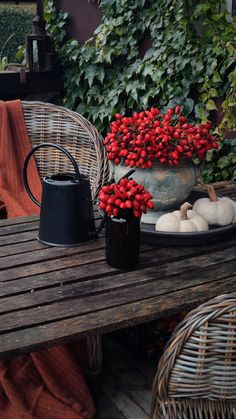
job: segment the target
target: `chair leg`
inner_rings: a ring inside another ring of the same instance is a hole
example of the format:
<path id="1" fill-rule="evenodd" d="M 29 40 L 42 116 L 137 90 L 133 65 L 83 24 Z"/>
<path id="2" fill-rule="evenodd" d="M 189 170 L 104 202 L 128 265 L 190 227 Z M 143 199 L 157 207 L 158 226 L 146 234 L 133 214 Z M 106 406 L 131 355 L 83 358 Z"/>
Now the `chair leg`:
<path id="1" fill-rule="evenodd" d="M 94 335 L 87 338 L 88 362 L 89 360 L 89 369 L 88 373 L 91 374 L 97 374 L 101 371 L 102 367 L 103 354 L 102 343 L 102 336 L 100 335 Z"/>

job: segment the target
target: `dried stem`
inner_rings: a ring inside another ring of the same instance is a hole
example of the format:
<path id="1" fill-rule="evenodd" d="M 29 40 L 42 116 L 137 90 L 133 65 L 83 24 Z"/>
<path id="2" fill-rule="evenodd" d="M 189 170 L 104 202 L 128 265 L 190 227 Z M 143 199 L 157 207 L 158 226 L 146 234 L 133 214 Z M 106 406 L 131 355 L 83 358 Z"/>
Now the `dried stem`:
<path id="1" fill-rule="evenodd" d="M 207 190 L 209 197 L 210 201 L 213 202 L 217 202 L 219 200 L 216 193 L 214 188 L 213 185 L 207 185 Z"/>
<path id="2" fill-rule="evenodd" d="M 190 203 L 186 202 L 182 204 L 180 208 L 180 219 L 183 220 L 188 220 L 187 213 L 188 209 L 189 209 L 193 206 Z"/>

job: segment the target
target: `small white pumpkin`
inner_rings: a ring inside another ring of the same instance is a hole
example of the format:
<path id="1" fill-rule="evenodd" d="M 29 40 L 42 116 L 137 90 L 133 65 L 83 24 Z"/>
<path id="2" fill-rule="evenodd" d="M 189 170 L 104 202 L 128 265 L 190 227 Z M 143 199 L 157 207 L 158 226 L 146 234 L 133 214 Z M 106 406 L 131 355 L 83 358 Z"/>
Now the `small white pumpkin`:
<path id="1" fill-rule="evenodd" d="M 210 225 L 217 225 L 224 226 L 232 223 L 235 217 L 235 209 L 233 205 L 228 198 L 224 197 L 221 198 L 217 197 L 216 193 L 214 189 L 213 185 L 207 185 L 207 189 L 209 198 L 201 198 L 196 201 L 193 206 L 193 210 L 206 219 Z"/>
<path id="2" fill-rule="evenodd" d="M 233 205 L 234 209 L 235 212 L 234 217 L 232 221 L 232 223 L 236 223 L 236 202 L 230 198 L 228 197 L 224 197 L 225 200 L 227 200 Z"/>
<path id="3" fill-rule="evenodd" d="M 193 210 L 189 210 L 192 206 L 190 203 L 186 202 L 181 206 L 179 211 L 174 211 L 171 213 L 167 213 L 161 216 L 158 220 L 155 227 L 157 231 L 180 232 L 192 232 L 208 230 L 209 227 L 207 221 L 203 217 L 199 215 Z"/>

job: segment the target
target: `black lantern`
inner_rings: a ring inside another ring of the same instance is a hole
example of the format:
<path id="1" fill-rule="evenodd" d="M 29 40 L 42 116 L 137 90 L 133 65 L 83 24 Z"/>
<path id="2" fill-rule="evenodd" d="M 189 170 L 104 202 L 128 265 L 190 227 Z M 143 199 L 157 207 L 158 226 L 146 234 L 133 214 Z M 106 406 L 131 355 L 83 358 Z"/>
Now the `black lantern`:
<path id="1" fill-rule="evenodd" d="M 27 58 L 28 66 L 30 71 L 44 72 L 53 70 L 53 46 L 52 39 L 46 34 L 44 16 L 44 0 L 37 0 L 36 12 L 36 16 L 32 22 L 33 27 L 32 34 L 27 37 Z"/>

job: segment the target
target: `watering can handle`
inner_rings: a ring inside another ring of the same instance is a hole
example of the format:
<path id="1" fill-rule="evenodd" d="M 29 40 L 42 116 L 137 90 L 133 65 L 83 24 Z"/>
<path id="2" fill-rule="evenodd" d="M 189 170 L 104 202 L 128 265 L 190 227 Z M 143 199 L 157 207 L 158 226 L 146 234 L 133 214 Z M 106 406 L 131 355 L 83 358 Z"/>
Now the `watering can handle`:
<path id="1" fill-rule="evenodd" d="M 33 202 L 40 207 L 41 207 L 41 203 L 34 197 L 31 191 L 28 183 L 27 172 L 28 164 L 31 157 L 38 149 L 45 147 L 52 147 L 57 149 L 66 155 L 70 160 L 74 168 L 76 174 L 79 179 L 81 177 L 78 166 L 75 160 L 71 154 L 63 147 L 60 145 L 52 143 L 46 142 L 33 147 L 32 149 L 27 156 L 24 162 L 23 171 L 23 179 L 26 190 Z"/>

